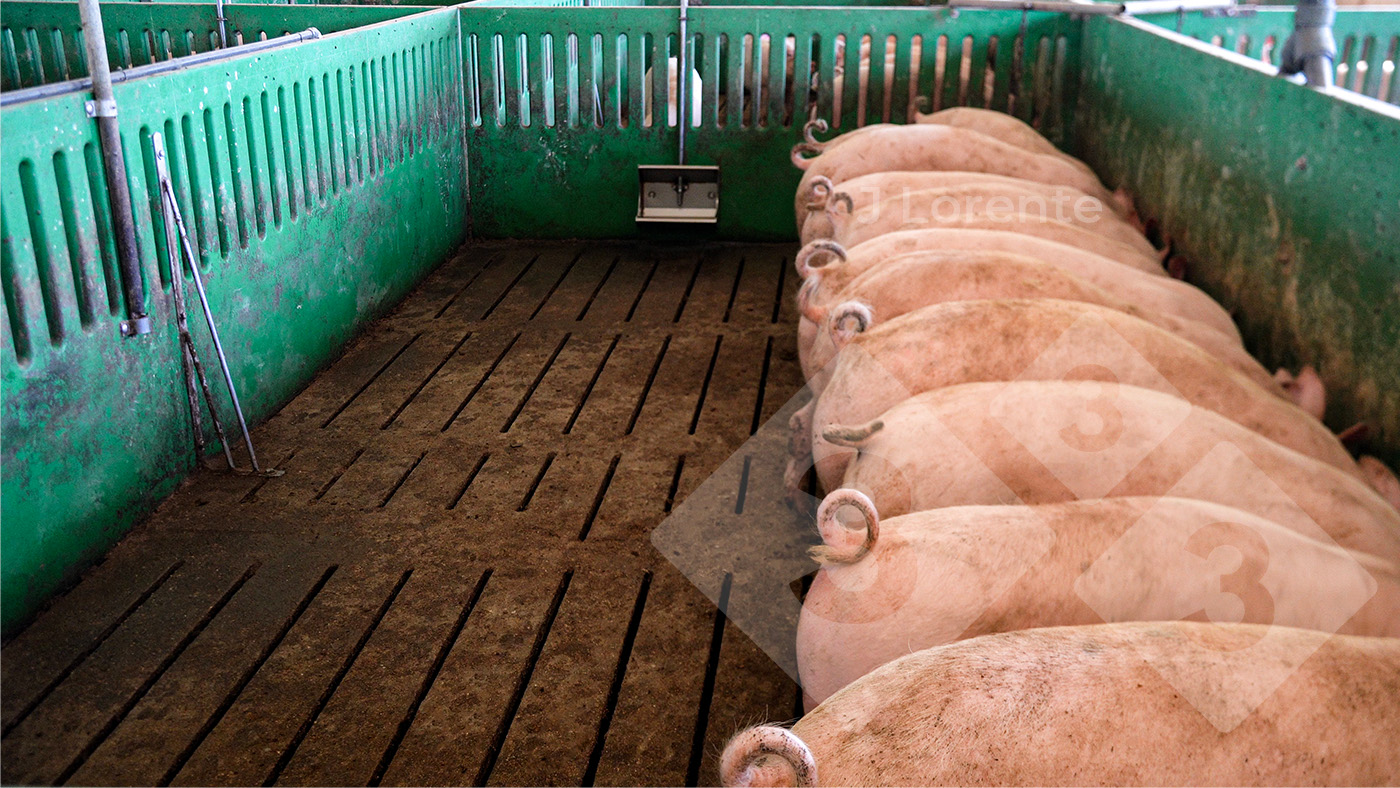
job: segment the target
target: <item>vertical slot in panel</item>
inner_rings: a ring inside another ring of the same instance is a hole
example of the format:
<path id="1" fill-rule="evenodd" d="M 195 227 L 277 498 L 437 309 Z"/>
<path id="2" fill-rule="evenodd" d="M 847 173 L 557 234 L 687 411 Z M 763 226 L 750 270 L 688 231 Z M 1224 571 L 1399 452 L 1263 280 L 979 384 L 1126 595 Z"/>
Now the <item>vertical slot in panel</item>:
<path id="1" fill-rule="evenodd" d="M 202 136 L 202 127 L 195 124 L 190 114 L 185 114 L 180 117 L 179 144 L 183 151 L 186 164 L 186 190 L 189 196 L 189 225 L 186 231 L 192 236 L 191 243 L 203 266 L 208 267 L 210 246 L 214 243 L 213 232 L 206 217 L 213 212 L 212 196 L 204 186 L 199 170 L 199 162 L 204 159 L 199 153 L 207 149 Z M 168 140 L 167 148 L 174 144 Z"/>
<path id="2" fill-rule="evenodd" d="M 985 108 L 988 102 L 986 92 L 988 85 L 988 44 L 993 37 L 989 36 L 986 42 L 971 41 L 969 45 L 964 47 L 964 60 L 968 65 L 968 76 L 965 105 L 969 106 Z"/>
<path id="3" fill-rule="evenodd" d="M 748 44 L 749 36 L 726 36 L 724 65 L 726 81 L 725 96 L 726 121 L 721 126 L 739 128 L 744 125 L 745 87 L 745 48 Z"/>
<path id="4" fill-rule="evenodd" d="M 886 116 L 886 121 L 898 123 L 908 123 L 913 121 L 913 92 L 916 76 L 911 74 L 911 63 L 917 66 L 918 61 L 913 52 L 914 37 L 909 35 L 897 36 L 891 35 L 888 40 L 893 56 L 893 71 L 887 75 L 888 95 L 887 104 L 891 107 Z"/>
<path id="5" fill-rule="evenodd" d="M 66 57 L 62 31 L 56 28 L 48 30 L 48 38 L 49 66 L 54 81 L 63 81 L 71 78 Z"/>
<path id="6" fill-rule="evenodd" d="M 634 62 L 639 78 L 630 90 L 632 106 L 636 108 L 640 126 L 666 125 L 666 119 L 658 113 L 670 110 L 664 91 L 659 99 L 656 92 L 665 90 L 669 80 L 665 57 L 666 51 L 656 52 L 657 48 L 669 48 L 670 42 L 663 37 L 660 46 L 652 34 L 641 34 L 638 38 Z"/>
<path id="7" fill-rule="evenodd" d="M 344 182 L 342 169 L 343 151 L 338 154 L 337 143 L 343 133 L 343 129 L 338 129 L 336 114 L 339 103 L 338 97 L 332 86 L 329 73 L 320 74 L 320 87 L 318 98 L 322 108 L 325 124 L 325 141 L 327 172 L 330 195 L 338 194 Z M 313 84 L 317 81 L 313 76 Z"/>
<path id="8" fill-rule="evenodd" d="M 1383 66 L 1383 77 L 1380 84 L 1377 97 L 1388 102 L 1400 104 L 1400 79 L 1396 79 L 1397 60 L 1400 60 L 1400 34 L 1391 38 L 1388 50 L 1388 54 Z"/>
<path id="9" fill-rule="evenodd" d="M 601 126 L 603 114 L 602 109 L 602 90 L 597 72 L 601 57 L 600 52 L 602 40 L 600 35 L 586 32 L 577 36 L 575 40 L 575 55 L 577 62 L 576 72 L 578 120 L 578 125 L 585 127 L 594 128 Z"/>
<path id="10" fill-rule="evenodd" d="M 208 159 L 214 206 L 214 215 L 220 255 L 226 259 L 230 250 L 229 226 L 231 222 L 231 212 L 227 178 L 223 177 L 228 168 L 222 162 L 223 155 L 221 148 L 222 136 L 214 119 L 212 108 L 206 107 L 203 111 L 202 115 L 206 145 L 206 155 Z"/>
<path id="11" fill-rule="evenodd" d="M 490 96 L 488 103 L 491 110 L 491 120 L 496 127 L 504 127 L 507 121 L 507 104 L 509 92 L 507 85 L 503 39 L 501 34 L 492 34 L 490 41 L 490 71 L 492 87 L 489 92 Z"/>
<path id="12" fill-rule="evenodd" d="M 310 126 L 307 105 L 305 84 L 299 80 L 292 85 L 292 105 L 295 121 L 296 159 L 298 173 L 300 177 L 301 204 L 303 211 L 311 211 L 317 196 L 317 192 L 313 185 L 317 176 L 312 167 L 312 158 L 314 154 L 309 150 Z M 375 67 L 372 60 L 371 68 Z"/>
<path id="13" fill-rule="evenodd" d="M 182 143 L 182 137 L 177 132 L 174 120 L 167 117 L 163 124 L 162 131 L 165 140 L 173 192 L 181 212 L 187 223 L 186 235 L 198 232 L 194 228 L 187 226 L 193 211 L 191 198 L 182 186 L 188 182 L 188 160 L 186 148 Z M 183 250 L 177 259 L 183 259 Z M 179 239 L 175 238 L 176 244 L 179 245 Z"/>
<path id="14" fill-rule="evenodd" d="M 739 67 L 737 71 L 740 81 L 736 93 L 741 99 L 741 108 L 740 127 L 751 128 L 757 125 L 757 112 L 755 106 L 755 88 L 757 81 L 755 65 L 757 48 L 760 43 L 752 33 L 744 35 L 739 50 Z"/>
<path id="15" fill-rule="evenodd" d="M 261 90 L 259 97 L 259 106 L 264 158 L 267 169 L 267 179 L 272 217 L 275 227 L 281 227 L 283 214 L 282 209 L 283 196 L 285 189 L 285 181 L 278 161 L 281 144 L 277 134 L 278 126 L 274 121 L 271 98 L 267 90 Z"/>
<path id="16" fill-rule="evenodd" d="M 84 166 L 86 174 L 89 204 L 96 207 L 92 212 L 95 222 L 95 232 L 99 257 L 107 298 L 108 314 L 117 315 L 120 311 L 122 295 L 117 276 L 115 246 L 107 195 L 105 174 L 97 146 L 94 142 L 86 142 L 83 151 Z"/>
<path id="17" fill-rule="evenodd" d="M 477 127 L 481 125 L 484 112 L 483 105 L 484 93 L 481 88 L 482 70 L 477 34 L 467 34 L 464 44 L 464 64 L 465 96 L 468 103 L 467 112 L 467 121 L 470 126 Z"/>
<path id="18" fill-rule="evenodd" d="M 708 95 L 706 118 L 715 128 L 725 128 L 728 120 L 728 85 L 727 81 L 728 63 L 728 35 L 721 33 L 712 37 L 707 45 L 708 56 L 702 64 L 702 80 Z"/>
<path id="19" fill-rule="evenodd" d="M 10 231 L 8 214 L 0 206 L 0 289 L 2 289 L 10 338 L 16 358 L 23 367 L 32 360 L 32 348 L 22 287 L 18 274 L 13 237 Z"/>
<path id="20" fill-rule="evenodd" d="M 1058 35 L 1055 40 L 1053 64 L 1051 75 L 1051 113 L 1050 122 L 1045 126 L 1050 130 L 1056 132 L 1057 136 L 1064 136 L 1066 113 L 1072 111 L 1073 107 L 1067 107 L 1065 99 L 1068 55 L 1068 43 L 1065 35 Z"/>
<path id="21" fill-rule="evenodd" d="M 612 98 L 617 107 L 617 115 L 614 121 L 619 128 L 625 128 L 630 125 L 634 108 L 632 102 L 632 83 L 639 79 L 641 75 L 632 75 L 629 68 L 631 52 L 634 47 L 626 34 L 618 34 L 615 39 L 616 48 L 612 57 L 607 60 L 606 65 L 611 65 L 615 70 L 615 80 Z"/>
<path id="22" fill-rule="evenodd" d="M 1270 65 L 1274 65 L 1274 57 L 1277 40 L 1273 34 L 1266 37 L 1261 49 L 1259 59 L 1263 62 Z"/>
<path id="23" fill-rule="evenodd" d="M 28 67 L 25 82 L 25 86 L 35 86 L 43 84 L 47 81 L 43 66 L 37 30 L 28 28 L 23 31 L 23 37 L 25 44 L 26 56 L 24 60 Z"/>
<path id="24" fill-rule="evenodd" d="M 299 190 L 304 175 L 299 154 L 299 136 L 297 123 L 294 114 L 294 105 L 288 102 L 285 86 L 278 85 L 276 95 L 277 113 L 282 157 L 287 193 L 287 209 L 289 218 L 294 221 L 299 213 Z"/>
<path id="25" fill-rule="evenodd" d="M 1001 35 L 989 38 L 986 75 L 989 84 L 984 87 L 984 94 L 989 108 L 1004 112 L 1009 111 L 1008 100 L 1013 93 L 1011 85 L 1011 66 L 1015 56 L 1017 36 Z"/>
<path id="26" fill-rule="evenodd" d="M 566 70 L 563 86 L 563 95 L 558 103 L 565 108 L 565 125 L 573 129 L 580 125 L 580 77 L 579 38 L 576 33 L 571 32 L 564 36 L 556 36 L 556 64 L 563 63 Z M 562 52 L 558 47 L 562 41 Z"/>
<path id="27" fill-rule="evenodd" d="M 24 86 L 13 30 L 5 26 L 0 32 L 0 90 L 10 91 Z"/>
<path id="28" fill-rule="evenodd" d="M 1024 26 L 1016 36 L 1011 57 L 1007 102 L 1008 112 L 1026 122 L 1030 122 L 1033 105 L 1033 88 L 1032 66 L 1035 53 L 1033 47 L 1033 39 Z"/>
<path id="29" fill-rule="evenodd" d="M 541 34 L 541 87 L 540 94 L 543 111 L 543 121 L 545 126 L 553 128 L 558 124 L 558 113 L 562 107 L 567 114 L 567 98 L 565 94 L 567 71 L 567 60 L 562 56 L 564 37 L 549 32 Z"/>
<path id="30" fill-rule="evenodd" d="M 90 329 L 94 323 L 94 283 L 90 273 L 91 249 L 84 239 L 84 228 L 80 223 L 79 205 L 87 207 L 81 191 L 74 188 L 66 153 L 61 150 L 53 154 L 53 168 L 59 210 L 80 323 L 84 329 Z"/>
<path id="31" fill-rule="evenodd" d="M 779 127 L 785 125 L 791 113 L 788 108 L 792 95 L 791 74 L 789 68 L 789 37 L 771 33 L 767 38 L 766 77 L 764 81 L 767 93 L 765 102 L 767 110 L 764 120 L 766 126 Z"/>
<path id="32" fill-rule="evenodd" d="M 262 185 L 263 178 L 261 172 L 263 168 L 259 159 L 259 148 L 255 131 L 259 125 L 255 120 L 252 99 L 248 96 L 243 96 L 241 103 L 241 118 L 247 142 L 245 152 L 251 190 L 254 224 L 258 238 L 264 238 L 266 234 L 267 201 L 264 199 Z"/>
<path id="33" fill-rule="evenodd" d="M 764 128 L 769 125 L 774 91 L 774 76 L 772 66 L 773 50 L 775 46 L 771 35 L 767 33 L 760 33 L 755 40 L 752 59 L 753 79 L 751 84 L 753 110 L 751 127 Z"/>
<path id="34" fill-rule="evenodd" d="M 52 264 L 52 251 L 48 241 L 48 232 L 44 224 L 44 212 L 34 163 L 26 159 L 19 163 L 19 177 L 23 202 L 27 220 L 36 276 L 51 344 L 57 346 L 62 344 L 64 338 L 61 299 Z"/>
<path id="35" fill-rule="evenodd" d="M 245 189 L 246 180 L 243 176 L 243 162 L 246 157 L 244 153 L 234 118 L 233 101 L 224 102 L 223 111 L 224 132 L 229 165 L 229 171 L 232 183 L 233 206 L 239 245 L 245 249 L 249 246 L 250 235 L 247 218 L 250 199 Z"/>
<path id="36" fill-rule="evenodd" d="M 816 94 L 817 82 L 820 78 L 818 61 L 821 45 L 821 36 L 813 34 L 804 34 L 795 38 L 795 46 L 793 66 L 794 78 L 793 116 L 789 120 L 789 125 L 802 126 L 810 119 L 816 116 L 816 109 L 819 102 Z"/>
<path id="37" fill-rule="evenodd" d="M 533 109 L 534 96 L 538 95 L 537 83 L 538 72 L 531 60 L 530 37 L 522 32 L 514 37 L 514 56 L 511 60 L 517 93 L 515 95 L 519 111 L 518 121 L 521 127 L 529 127 L 535 123 Z"/>

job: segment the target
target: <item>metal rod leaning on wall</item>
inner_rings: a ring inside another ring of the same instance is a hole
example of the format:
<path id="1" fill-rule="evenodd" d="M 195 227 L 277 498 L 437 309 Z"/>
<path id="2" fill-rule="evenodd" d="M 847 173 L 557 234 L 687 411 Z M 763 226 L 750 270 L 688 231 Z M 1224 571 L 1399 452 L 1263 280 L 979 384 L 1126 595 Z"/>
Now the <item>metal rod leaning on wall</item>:
<path id="1" fill-rule="evenodd" d="M 124 156 L 117 119 L 117 107 L 113 94 L 105 37 L 98 0 L 80 0 L 79 7 L 86 51 L 88 58 L 93 100 L 87 102 L 88 116 L 95 119 L 98 129 L 110 207 L 126 316 L 118 325 L 123 337 L 132 337 L 149 333 L 153 329 L 147 312 L 144 285 L 136 240 L 133 210 Z"/>
<path id="2" fill-rule="evenodd" d="M 174 215 L 170 207 L 175 198 L 165 175 L 168 169 L 162 134 L 156 132 L 152 137 L 160 183 L 162 220 L 165 230 L 167 255 L 171 265 L 172 303 L 181 348 L 182 366 L 190 411 L 197 462 L 210 467 L 205 458 L 206 450 L 200 406 L 200 392 L 209 411 L 216 435 L 222 447 L 229 468 L 237 470 L 230 446 L 215 407 L 215 402 L 188 323 L 185 297 L 182 259 Z"/>
<path id="3" fill-rule="evenodd" d="M 688 22 L 688 0 L 679 0 L 679 50 L 677 60 L 677 115 L 678 137 L 678 165 L 684 166 L 686 162 L 686 133 L 689 122 L 688 113 L 690 80 Z"/>
<path id="4" fill-rule="evenodd" d="M 253 474 L 267 476 L 281 476 L 283 472 L 275 469 L 263 470 L 259 465 L 252 440 L 210 306 L 195 253 L 189 239 L 174 191 L 162 134 L 156 133 L 151 136 L 163 206 L 169 213 L 184 253 L 183 259 L 188 261 L 189 269 L 232 403 L 234 407 L 244 444 L 248 453 Z M 243 473 L 234 463 L 213 405 L 212 397 L 201 371 L 200 380 L 232 471 Z M 177 255 L 172 260 L 172 279 L 183 277 L 181 256 Z"/>
<path id="5" fill-rule="evenodd" d="M 323 36 L 317 28 L 312 27 L 302 32 L 249 43 L 229 48 L 203 52 L 146 65 L 110 72 L 110 83 L 115 84 L 221 61 L 244 55 L 256 53 L 297 43 L 319 39 Z M 78 79 L 65 81 L 0 93 L 0 106 L 4 106 L 71 93 L 85 91 L 91 88 L 93 83 L 90 76 Z"/>

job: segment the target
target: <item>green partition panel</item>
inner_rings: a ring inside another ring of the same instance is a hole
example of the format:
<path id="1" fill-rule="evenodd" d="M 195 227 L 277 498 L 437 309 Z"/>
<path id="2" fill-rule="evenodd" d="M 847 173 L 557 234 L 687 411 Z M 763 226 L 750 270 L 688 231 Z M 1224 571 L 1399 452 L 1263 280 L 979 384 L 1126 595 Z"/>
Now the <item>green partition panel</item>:
<path id="1" fill-rule="evenodd" d="M 78 4 L 48 0 L 5 0 L 0 18 L 0 89 L 9 90 L 88 76 Z M 218 48 L 218 28 L 212 3 L 106 2 L 101 7 L 111 67 L 117 69 L 148 64 Z M 249 5 L 225 5 L 226 31 L 231 45 L 303 31 L 312 26 L 327 34 L 399 18 L 424 9 L 420 7 Z"/>
<path id="2" fill-rule="evenodd" d="M 1007 11 L 953 12 L 945 8 L 790 9 L 701 7 L 691 10 L 689 28 L 701 93 L 699 118 L 687 134 L 687 163 L 721 167 L 721 209 L 715 236 L 739 239 L 790 239 L 796 234 L 787 198 L 801 176 L 787 157 L 809 116 L 829 119 L 834 133 L 883 120 L 907 123 L 911 109 L 971 105 L 1011 111 L 1035 124 L 1060 145 L 1070 140 L 1080 24 L 1062 15 L 1031 13 Z M 549 9 L 478 3 L 461 8 L 464 33 L 473 232 L 483 237 L 629 237 L 660 231 L 636 224 L 637 164 L 675 164 L 678 141 L 670 92 L 667 75 L 669 57 L 678 52 L 674 9 L 641 7 Z M 865 86 L 860 83 L 860 42 L 867 37 L 874 44 Z M 893 52 L 893 68 L 886 103 L 885 52 Z"/>
<path id="3" fill-rule="evenodd" d="M 1082 155 L 1111 184 L 1123 184 L 1133 191 L 1145 216 L 1156 217 L 1190 265 L 1190 278 L 1237 313 L 1250 348 L 1269 366 L 1316 365 L 1329 387 L 1328 424 L 1339 429 L 1363 419 L 1380 431 L 1372 447 L 1393 463 L 1400 460 L 1400 185 L 1400 109 L 1341 90 L 1320 92 L 1275 76 L 1271 68 L 1137 21 L 1098 19 L 1086 24 L 1079 122 Z"/>
<path id="4" fill-rule="evenodd" d="M 260 420 L 293 396 L 365 322 L 386 310 L 464 239 L 466 214 L 458 24 L 455 11 L 444 9 L 283 49 L 118 85 L 116 91 L 154 333 L 123 340 L 117 330 L 120 296 L 97 139 L 78 94 L 19 104 L 0 111 L 6 135 L 0 158 L 4 315 L 0 325 L 0 429 L 4 433 L 0 510 L 0 550 L 3 554 L 3 623 L 7 630 L 85 564 L 93 560 L 169 491 L 193 465 L 191 428 L 169 295 L 171 271 L 159 225 L 150 134 L 162 132 L 241 399 L 250 419 Z M 209 362 L 213 356 L 205 331 L 195 326 Z"/>
<path id="5" fill-rule="evenodd" d="M 1335 79 L 1339 86 L 1396 104 L 1400 104 L 1400 75 L 1394 74 L 1400 55 L 1400 12 L 1341 7 L 1337 11 L 1334 32 L 1338 48 Z M 1146 21 L 1277 66 L 1281 48 L 1292 29 L 1294 15 L 1291 8 L 1270 8 L 1229 16 L 1198 14 L 1159 14 L 1141 17 Z"/>

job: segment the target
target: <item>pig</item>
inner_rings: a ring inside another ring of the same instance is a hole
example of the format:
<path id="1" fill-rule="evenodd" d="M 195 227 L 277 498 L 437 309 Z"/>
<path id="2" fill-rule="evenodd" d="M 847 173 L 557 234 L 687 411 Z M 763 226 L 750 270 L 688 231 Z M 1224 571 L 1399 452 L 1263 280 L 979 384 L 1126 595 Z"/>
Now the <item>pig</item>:
<path id="1" fill-rule="evenodd" d="M 1400 480 L 1393 471 L 1378 458 L 1366 454 L 1358 458 L 1358 464 L 1365 478 L 1378 493 L 1394 508 L 1400 509 Z"/>
<path id="2" fill-rule="evenodd" d="M 802 196 L 808 193 L 812 179 L 823 175 L 836 184 L 872 172 L 942 170 L 992 173 L 1049 184 L 1073 187 L 1110 205 L 1114 204 L 1112 195 L 1094 176 L 1056 156 L 1033 153 L 970 129 L 939 124 L 881 125 L 864 128 L 833 140 L 813 159 L 805 159 L 800 155 L 811 150 L 806 142 L 793 150 L 792 162 L 804 172 L 794 205 L 794 215 L 802 210 Z"/>
<path id="3" fill-rule="evenodd" d="M 905 397 L 958 383 L 1066 378 L 1114 381 L 1156 389 L 1218 413 L 1259 434 L 1360 478 L 1351 456 L 1327 428 L 1298 409 L 1277 390 L 1264 387 L 1271 381 L 1266 374 L 1250 376 L 1226 366 L 1197 346 L 1133 316 L 1092 304 L 1045 299 L 949 302 L 915 310 L 853 335 L 826 374 L 813 377 L 812 446 L 819 477 L 827 490 L 835 488 L 852 453 L 827 444 L 821 434 L 829 424 L 855 424 L 873 419 Z"/>
<path id="4" fill-rule="evenodd" d="M 887 262 L 910 254 L 963 249 L 1024 255 L 1052 264 L 1142 308 L 1178 316 L 1204 324 L 1240 342 L 1240 334 L 1228 312 L 1206 294 L 1191 285 L 1166 278 L 1159 267 L 1155 271 L 1130 268 L 1111 259 L 1056 242 L 1005 231 L 969 229 L 932 229 L 893 232 L 849 249 L 830 241 L 815 241 L 804 246 L 795 257 L 795 267 L 805 286 L 799 290 L 800 296 L 816 306 L 833 301 L 853 279 Z"/>
<path id="5" fill-rule="evenodd" d="M 870 311 L 874 319 L 887 320 L 921 307 L 949 301 L 1046 298 L 1091 303 L 1133 315 L 1195 344 L 1233 368 L 1255 375 L 1263 370 L 1245 350 L 1238 340 L 1202 323 L 1138 307 L 1058 267 L 1020 254 L 969 250 L 919 252 L 898 257 L 851 280 L 837 296 L 843 302 L 824 307 L 813 304 L 809 292 L 819 280 L 800 288 L 798 302 L 801 315 L 798 330 L 799 357 L 805 374 L 810 377 L 828 364 L 836 352 L 829 320 L 858 303 Z"/>
<path id="6" fill-rule="evenodd" d="M 1160 254 L 1140 235 L 1126 224 L 1103 222 L 1091 212 L 1081 217 L 1062 218 L 1030 202 L 972 185 L 957 188 L 931 189 L 891 197 L 848 214 L 844 199 L 836 210 L 827 211 L 831 221 L 829 233 L 825 238 L 850 247 L 891 232 L 932 228 L 959 228 L 1003 230 L 1064 243 L 1099 255 L 1122 260 L 1135 267 L 1151 270 L 1161 268 Z M 826 232 L 828 228 L 809 223 L 804 227 Z M 804 236 L 803 243 L 819 239 Z M 1112 227 L 1122 228 L 1116 232 L 1105 232 Z"/>
<path id="7" fill-rule="evenodd" d="M 1062 186 L 1051 186 L 1002 177 L 986 181 L 965 173 L 921 173 L 888 172 L 868 175 L 834 186 L 822 179 L 813 180 L 814 195 L 807 202 L 808 213 L 799 237 L 803 243 L 825 238 L 849 245 L 900 229 L 974 223 L 1003 224 L 1014 232 L 1019 222 L 1048 221 L 1066 225 L 1105 239 L 1095 244 L 1111 250 L 1116 243 L 1142 257 L 1160 262 L 1161 254 L 1137 229 L 1113 215 L 1101 200 Z M 1073 230 L 1058 230 L 1063 236 L 1079 238 Z"/>
<path id="8" fill-rule="evenodd" d="M 832 212 L 857 210 L 890 198 L 927 190 L 971 186 L 998 190 L 992 193 L 1007 196 L 1052 218 L 1058 216 L 1073 217 L 1077 207 L 1082 215 L 1092 214 L 1097 222 L 1113 227 L 1113 233 L 1141 237 L 1141 233 L 1115 214 L 1099 200 L 1073 188 L 978 172 L 925 171 L 921 172 L 879 172 L 858 177 L 838 185 L 823 176 L 813 179 L 805 199 L 804 213 L 797 217 L 799 234 L 804 241 L 831 237 L 836 227 Z"/>
<path id="9" fill-rule="evenodd" d="M 763 725 L 739 733 L 725 747 L 718 767 L 725 786 L 780 785 L 1383 785 L 1400 778 L 1400 639 L 1359 637 L 1264 625 L 1191 622 L 1134 622 L 1024 630 L 975 638 L 917 652 L 891 662 L 834 694 L 790 729 Z"/>
<path id="10" fill-rule="evenodd" d="M 1011 115 L 996 111 L 970 107 L 954 107 L 927 114 L 915 113 L 915 123 L 943 125 L 971 130 L 1034 154 L 1057 157 L 1089 176 L 1093 176 L 1093 171 L 1079 159 L 1061 151 L 1032 127 Z M 871 124 L 843 134 L 826 142 L 816 140 L 812 132 L 826 133 L 829 127 L 825 120 L 809 121 L 804 128 L 804 142 L 801 146 L 804 153 L 822 153 L 876 129 L 895 127 L 896 124 Z M 868 43 L 862 43 L 862 65 L 868 65 Z"/>
<path id="11" fill-rule="evenodd" d="M 1053 380 L 963 384 L 921 393 L 899 403 L 868 424 L 828 426 L 824 440 L 860 450 L 848 463 L 839 486 L 862 490 L 884 516 L 894 516 L 943 506 L 1020 503 L 1057 503 L 1080 498 L 1161 495 L 1194 498 L 1232 506 L 1307 535 L 1319 527 L 1340 546 L 1400 564 L 1400 515 L 1366 481 L 1341 469 L 1302 454 L 1213 412 L 1160 392 L 1114 382 Z"/>
<path id="12" fill-rule="evenodd" d="M 822 567 L 806 596 L 797 629 L 797 660 L 807 710 L 875 668 L 907 653 L 981 635 L 1032 628 L 1128 621 L 1166 621 L 1204 615 L 1220 599 L 1238 603 L 1229 620 L 1368 636 L 1400 637 L 1400 575 L 1394 565 L 1364 553 L 1355 553 L 1296 532 L 1232 507 L 1186 498 L 1123 497 L 1026 506 L 957 506 L 912 513 L 880 521 L 870 500 L 857 490 L 839 489 L 826 496 L 816 516 L 824 544 L 812 550 Z M 1211 551 L 1224 545 L 1238 561 L 1224 569 L 1210 562 Z M 843 506 L 860 513 L 863 520 L 852 530 L 836 518 Z M 1262 597 L 1236 580 L 1269 581 Z"/>
<path id="13" fill-rule="evenodd" d="M 1296 376 L 1287 369 L 1281 368 L 1276 371 L 1275 378 L 1298 406 L 1320 420 L 1324 417 L 1326 409 L 1326 387 L 1315 369 L 1305 364 L 1299 371 Z"/>

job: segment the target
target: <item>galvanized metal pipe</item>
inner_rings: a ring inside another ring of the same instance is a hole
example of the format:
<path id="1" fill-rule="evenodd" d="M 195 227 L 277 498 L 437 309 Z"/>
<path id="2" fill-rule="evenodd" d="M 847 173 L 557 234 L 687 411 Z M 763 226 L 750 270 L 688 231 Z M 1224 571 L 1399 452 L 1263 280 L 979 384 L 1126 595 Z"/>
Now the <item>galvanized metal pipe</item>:
<path id="1" fill-rule="evenodd" d="M 680 37 L 678 59 L 677 84 L 678 156 L 678 165 L 686 165 L 686 134 L 688 123 L 689 85 L 688 40 L 688 0 L 679 0 L 679 33 Z"/>
<path id="2" fill-rule="evenodd" d="M 948 7 L 964 9 L 1000 9 L 1054 12 L 1088 16 L 1136 15 L 1185 11 L 1205 11 L 1244 8 L 1232 0 L 1126 0 L 1122 2 L 1092 2 L 1088 0 L 949 0 Z"/>
<path id="3" fill-rule="evenodd" d="M 321 38 L 323 34 L 316 28 L 312 27 L 302 32 L 228 48 L 193 54 L 160 62 L 107 73 L 111 84 L 115 84 L 221 61 L 245 55 Z M 71 80 L 0 93 L 0 107 L 18 103 L 88 90 L 94 85 L 91 77 Z M 102 52 L 102 62 L 107 63 L 104 48 Z"/>
<path id="4" fill-rule="evenodd" d="M 1321 88 L 1333 87 L 1333 77 L 1336 54 L 1336 44 L 1332 29 L 1336 11 L 1335 0 L 1298 0 L 1295 12 L 1294 29 L 1284 44 L 1280 60 L 1280 74 L 1287 75 L 1302 73 L 1310 86 Z"/>
<path id="5" fill-rule="evenodd" d="M 117 106 L 114 98 L 105 37 L 98 0 L 80 0 L 79 8 L 91 76 L 88 80 L 94 99 L 88 103 L 89 115 L 97 122 L 116 246 L 118 267 L 125 307 L 125 318 L 119 325 L 122 336 L 131 337 L 146 334 L 152 330 L 151 321 L 147 313 L 144 287 L 136 241 L 133 210 L 123 150 L 117 120 Z"/>

